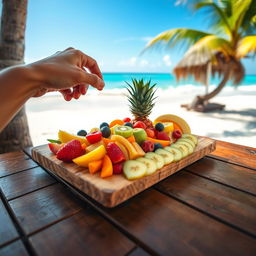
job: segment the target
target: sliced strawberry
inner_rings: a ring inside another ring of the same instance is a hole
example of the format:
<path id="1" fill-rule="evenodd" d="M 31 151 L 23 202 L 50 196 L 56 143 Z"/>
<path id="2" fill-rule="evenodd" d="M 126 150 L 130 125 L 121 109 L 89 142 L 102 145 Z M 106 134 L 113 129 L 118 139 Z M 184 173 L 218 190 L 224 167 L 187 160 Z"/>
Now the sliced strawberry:
<path id="1" fill-rule="evenodd" d="M 72 161 L 72 159 L 73 159 L 80 156 L 84 154 L 84 150 L 81 145 L 81 142 L 78 140 L 71 140 L 62 147 L 57 153 L 57 157 L 58 159 L 63 161 L 68 162 Z"/>
<path id="2" fill-rule="evenodd" d="M 118 145 L 112 142 L 108 144 L 106 150 L 107 148 L 107 153 L 111 160 L 113 164 L 121 162 L 126 160 L 125 156 L 122 151 L 118 146 Z"/>
<path id="3" fill-rule="evenodd" d="M 97 131 L 90 133 L 86 135 L 86 138 L 90 144 L 93 144 L 99 142 L 102 138 L 102 133 L 100 131 Z"/>
<path id="4" fill-rule="evenodd" d="M 159 140 L 165 140 L 169 141 L 170 139 L 170 138 L 166 132 L 162 131 L 158 132 L 157 133 L 156 138 Z"/>
<path id="5" fill-rule="evenodd" d="M 141 121 L 137 121 L 133 126 L 133 128 L 141 128 L 146 129 L 147 127 L 145 123 Z"/>
<path id="6" fill-rule="evenodd" d="M 131 120 L 131 118 L 127 117 L 123 119 L 124 122 L 127 123 L 125 122 L 130 122 Z"/>
<path id="7" fill-rule="evenodd" d="M 63 145 L 64 144 L 53 143 L 49 143 L 48 145 L 50 150 L 51 150 L 52 153 L 56 155 L 57 153 Z"/>

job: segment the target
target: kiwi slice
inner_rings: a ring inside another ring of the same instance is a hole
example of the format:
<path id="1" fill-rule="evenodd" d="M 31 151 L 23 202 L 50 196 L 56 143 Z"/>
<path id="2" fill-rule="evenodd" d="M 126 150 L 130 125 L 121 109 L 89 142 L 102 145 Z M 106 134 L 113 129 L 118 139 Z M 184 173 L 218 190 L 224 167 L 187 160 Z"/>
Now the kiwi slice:
<path id="1" fill-rule="evenodd" d="M 166 150 L 170 152 L 174 155 L 174 159 L 173 162 L 176 162 L 182 159 L 183 156 L 181 151 L 179 149 L 172 147 L 168 146 L 164 148 Z"/>
<path id="2" fill-rule="evenodd" d="M 185 145 L 181 144 L 179 144 L 175 143 L 171 145 L 171 147 L 176 148 L 180 150 L 182 154 L 182 158 L 184 158 L 189 154 L 188 149 Z"/>
<path id="3" fill-rule="evenodd" d="M 147 134 L 145 130 L 141 128 L 134 128 L 133 130 L 133 134 L 137 143 L 140 144 L 144 141 L 146 140 L 147 136 Z"/>
<path id="4" fill-rule="evenodd" d="M 157 169 L 159 169 L 163 167 L 165 163 L 164 158 L 160 155 L 153 152 L 150 152 L 146 153 L 144 157 L 152 160 L 155 161 L 156 165 L 157 165 Z"/>
<path id="5" fill-rule="evenodd" d="M 174 157 L 174 155 L 166 150 L 160 148 L 156 150 L 155 153 L 161 155 L 164 159 L 165 165 L 170 164 L 172 161 L 173 163 Z"/>
<path id="6" fill-rule="evenodd" d="M 190 143 L 189 145 L 189 143 L 184 141 L 180 141 L 179 143 L 179 141 L 175 144 L 177 145 L 181 144 L 187 147 L 188 151 L 188 154 L 192 154 L 194 150 L 193 145 L 192 147 Z"/>
<path id="7" fill-rule="evenodd" d="M 195 145 L 197 145 L 198 141 L 197 137 L 191 134 L 183 134 L 182 137 L 183 138 L 189 139 L 194 142 Z"/>
<path id="8" fill-rule="evenodd" d="M 131 127 L 127 126 L 117 126 L 114 130 L 114 134 L 119 135 L 126 138 L 130 137 L 133 133 L 133 129 Z"/>
<path id="9" fill-rule="evenodd" d="M 133 160 L 126 160 L 123 167 L 123 172 L 124 174 L 128 180 L 132 180 L 140 178 L 144 176 L 147 172 L 147 166 L 143 163 L 139 161 Z"/>
<path id="10" fill-rule="evenodd" d="M 155 162 L 155 161 L 152 160 L 144 157 L 139 157 L 141 158 L 138 158 L 135 160 L 143 163 L 147 166 L 146 176 L 147 175 L 153 174 L 157 169 L 157 166 Z"/>

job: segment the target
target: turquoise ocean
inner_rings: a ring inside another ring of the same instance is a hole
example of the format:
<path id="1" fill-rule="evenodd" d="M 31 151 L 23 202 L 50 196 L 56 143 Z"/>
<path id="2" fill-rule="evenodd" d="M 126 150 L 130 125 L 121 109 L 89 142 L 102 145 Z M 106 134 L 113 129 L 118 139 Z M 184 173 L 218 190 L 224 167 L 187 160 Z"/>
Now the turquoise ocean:
<path id="1" fill-rule="evenodd" d="M 154 83 L 157 83 L 157 87 L 163 89 L 167 89 L 170 87 L 176 87 L 184 85 L 189 85 L 200 86 L 202 85 L 196 82 L 192 79 L 182 80 L 178 82 L 177 82 L 175 78 L 172 74 L 166 73 L 103 73 L 103 75 L 105 83 L 105 89 L 111 90 L 112 89 L 120 89 L 125 88 L 126 84 L 125 81 L 129 83 L 130 83 L 132 78 L 136 79 L 140 79 L 142 78 L 146 80 L 150 80 Z M 256 75 L 245 75 L 244 79 L 240 85 L 245 85 L 249 86 L 256 85 Z M 219 80 L 217 79 L 212 79 L 210 82 L 211 85 L 215 84 L 214 85 L 218 84 Z M 231 86 L 232 84 L 230 81 L 227 85 L 227 86 Z"/>

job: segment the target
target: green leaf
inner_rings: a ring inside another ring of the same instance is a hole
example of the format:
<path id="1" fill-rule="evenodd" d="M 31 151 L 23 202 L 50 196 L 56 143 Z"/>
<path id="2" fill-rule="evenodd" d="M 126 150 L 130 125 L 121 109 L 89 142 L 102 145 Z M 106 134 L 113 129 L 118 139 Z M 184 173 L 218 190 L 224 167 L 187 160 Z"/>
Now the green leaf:
<path id="1" fill-rule="evenodd" d="M 63 143 L 59 140 L 47 139 L 47 141 L 51 142 L 49 143 L 55 143 L 59 144 Z"/>

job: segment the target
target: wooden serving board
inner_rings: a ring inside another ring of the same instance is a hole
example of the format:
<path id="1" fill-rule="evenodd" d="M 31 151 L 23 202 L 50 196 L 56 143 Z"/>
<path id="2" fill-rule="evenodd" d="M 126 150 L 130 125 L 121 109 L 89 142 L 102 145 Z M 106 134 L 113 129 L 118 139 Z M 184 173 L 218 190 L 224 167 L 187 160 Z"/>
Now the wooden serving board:
<path id="1" fill-rule="evenodd" d="M 155 184 L 185 167 L 200 159 L 211 152 L 215 150 L 216 144 L 214 140 L 206 137 L 198 137 L 198 144 L 192 154 L 183 159 L 178 162 L 169 164 L 165 166 L 151 175 L 132 181 L 127 180 L 123 175 L 114 175 L 111 177 L 103 179 L 99 177 L 99 172 L 93 175 L 89 173 L 87 168 L 77 166 L 73 163 L 65 163 L 57 159 L 56 156 L 51 153 L 47 145 L 38 146 L 32 149 L 32 158 L 50 172 L 56 174 L 60 177 L 98 202 L 106 207 L 113 207 Z"/>

